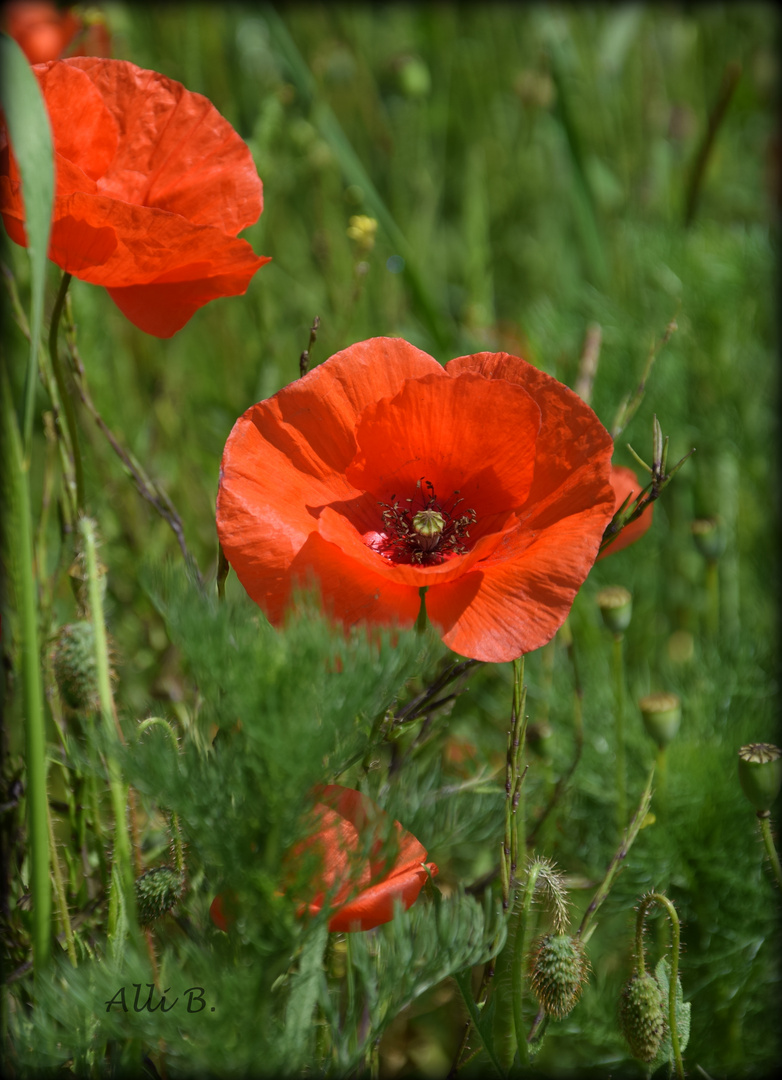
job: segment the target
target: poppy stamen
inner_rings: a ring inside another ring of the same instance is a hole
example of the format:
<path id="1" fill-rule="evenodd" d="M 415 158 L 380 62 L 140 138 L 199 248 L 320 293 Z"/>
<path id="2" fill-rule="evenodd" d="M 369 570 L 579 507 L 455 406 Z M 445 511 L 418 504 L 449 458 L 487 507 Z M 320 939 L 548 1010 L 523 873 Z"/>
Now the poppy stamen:
<path id="1" fill-rule="evenodd" d="M 404 500 L 404 506 L 392 494 L 390 503 L 381 503 L 384 528 L 381 541 L 372 545 L 380 554 L 394 564 L 407 563 L 426 565 L 436 565 L 455 555 L 465 554 L 468 549 L 462 541 L 469 538 L 468 527 L 476 521 L 475 510 L 468 510 L 456 518 L 452 511 L 463 501 L 458 490 L 453 492 L 454 498 L 449 507 L 438 500 L 432 483 L 422 477 L 416 484 L 418 495 Z M 422 497 L 421 492 L 425 488 L 428 494 Z"/>

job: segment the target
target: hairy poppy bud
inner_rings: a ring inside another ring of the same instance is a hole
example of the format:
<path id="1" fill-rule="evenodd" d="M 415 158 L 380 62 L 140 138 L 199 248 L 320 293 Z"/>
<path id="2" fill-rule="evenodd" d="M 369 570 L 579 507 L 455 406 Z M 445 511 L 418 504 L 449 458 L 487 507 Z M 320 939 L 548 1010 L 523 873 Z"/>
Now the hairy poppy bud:
<path id="1" fill-rule="evenodd" d="M 577 938 L 564 934 L 554 935 L 548 934 L 540 938 L 534 949 L 531 970 L 531 984 L 536 997 L 548 1015 L 560 1019 L 569 1014 L 577 1003 L 588 974 L 589 965 L 582 942 Z"/>
<path id="2" fill-rule="evenodd" d="M 135 880 L 135 893 L 140 925 L 147 926 L 160 918 L 178 902 L 184 890 L 184 876 L 170 866 L 160 866 L 148 870 Z"/>
<path id="3" fill-rule="evenodd" d="M 614 634 L 621 634 L 626 630 L 630 623 L 632 616 L 632 595 L 627 589 L 621 586 L 609 586 L 599 592 L 596 599 L 602 615 L 605 626 Z"/>
<path id="4" fill-rule="evenodd" d="M 743 791 L 758 813 L 769 811 L 782 786 L 782 750 L 773 744 L 763 743 L 753 743 L 743 746 L 739 751 L 739 778 Z"/>
<path id="5" fill-rule="evenodd" d="M 97 709 L 99 705 L 94 632 L 92 622 L 82 620 L 63 626 L 58 633 L 53 654 L 53 666 L 55 678 L 62 701 L 67 708 L 73 711 L 88 711 Z"/>
<path id="6" fill-rule="evenodd" d="M 634 1057 L 642 1062 L 652 1062 L 657 1055 L 665 1032 L 665 1018 L 663 992 L 655 976 L 647 972 L 642 975 L 635 972 L 623 988 L 620 1006 L 620 1024 L 622 1032 Z"/>
<path id="7" fill-rule="evenodd" d="M 681 707 L 680 700 L 676 694 L 664 692 L 648 695 L 640 699 L 639 706 L 646 731 L 661 749 L 671 742 L 677 733 L 681 722 Z"/>

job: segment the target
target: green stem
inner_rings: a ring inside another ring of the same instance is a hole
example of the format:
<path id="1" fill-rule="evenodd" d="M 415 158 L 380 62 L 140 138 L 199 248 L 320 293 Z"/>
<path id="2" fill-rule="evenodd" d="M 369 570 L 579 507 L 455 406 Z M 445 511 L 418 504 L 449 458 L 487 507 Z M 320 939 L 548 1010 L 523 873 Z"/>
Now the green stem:
<path id="1" fill-rule="evenodd" d="M 668 1023 L 678 1080 L 684 1080 L 684 1071 L 679 1039 L 676 1012 L 676 994 L 678 982 L 678 969 L 680 942 L 680 925 L 678 915 L 674 906 L 668 898 L 659 893 L 651 893 L 643 898 L 639 907 L 636 922 L 636 955 L 638 962 L 638 972 L 642 975 L 644 971 L 642 938 L 643 934 L 643 924 L 648 908 L 655 902 L 665 907 L 671 923 L 671 946 L 672 950 L 670 978 L 669 982 Z"/>
<path id="2" fill-rule="evenodd" d="M 109 775 L 109 784 L 115 821 L 114 844 L 114 864 L 121 893 L 120 907 L 124 906 L 131 926 L 136 925 L 132 850 L 128 826 L 128 791 L 121 775 L 116 749 L 121 734 L 115 712 L 111 686 L 109 660 L 97 559 L 95 528 L 92 519 L 83 516 L 78 525 L 83 538 L 88 581 L 89 597 L 95 640 L 96 664 L 101 717 L 103 724 Z M 117 905 L 111 905 L 110 910 L 115 916 L 110 934 L 116 930 Z"/>
<path id="3" fill-rule="evenodd" d="M 171 811 L 171 831 L 173 840 L 176 869 L 180 874 L 184 874 L 184 854 L 178 814 Z M 139 722 L 138 729 L 139 735 L 153 726 L 159 727 L 167 733 L 173 743 L 175 752 L 179 754 L 179 746 L 176 734 L 168 721 L 160 717 L 151 717 Z"/>
<path id="4" fill-rule="evenodd" d="M 470 971 L 468 970 L 454 973 L 454 978 L 461 993 L 471 1019 L 473 1026 L 477 1032 L 488 1057 L 497 1073 L 500 1077 L 504 1078 L 506 1073 L 500 1064 L 489 1040 L 485 1039 L 481 1026 L 481 1016 L 473 998 L 470 983 Z"/>
<path id="5" fill-rule="evenodd" d="M 415 627 L 417 634 L 422 634 L 426 630 L 427 624 L 427 616 L 425 599 L 425 595 L 428 589 L 425 585 L 419 588 L 420 602 L 420 607 Z"/>
<path id="6" fill-rule="evenodd" d="M 759 825 L 765 848 L 777 882 L 780 888 L 782 888 L 782 869 L 780 862 L 773 840 L 770 822 L 770 811 L 762 811 L 757 814 Z"/>
<path id="7" fill-rule="evenodd" d="M 709 560 L 706 565 L 706 573 L 705 578 L 707 597 L 707 607 L 706 622 L 708 635 L 715 640 L 719 629 L 719 564 L 717 560 Z"/>
<path id="8" fill-rule="evenodd" d="M 518 906 L 517 923 L 513 961 L 512 981 L 513 997 L 513 1017 L 516 1039 L 520 1061 L 523 1066 L 529 1065 L 529 1050 L 525 1031 L 523 1013 L 523 981 L 527 950 L 527 934 L 531 904 L 538 878 L 543 868 L 541 863 L 535 861 L 530 868 L 521 902 Z"/>
<path id="9" fill-rule="evenodd" d="M 47 801 L 47 820 L 49 839 L 49 846 L 51 854 L 51 863 L 55 887 L 55 896 L 60 920 L 66 940 L 66 946 L 69 957 L 74 967 L 77 966 L 77 959 L 73 932 L 68 912 L 67 901 L 57 851 L 56 841 L 50 809 Z"/>
<path id="10" fill-rule="evenodd" d="M 647 783 L 635 814 L 629 825 L 621 842 L 610 863 L 604 878 L 594 895 L 584 914 L 576 936 L 584 940 L 588 929 L 597 911 L 609 893 L 614 878 L 624 861 L 639 831 L 651 804 L 652 786 L 655 770 L 653 765 L 648 778 Z"/>
<path id="11" fill-rule="evenodd" d="M 2 391 L 4 423 L 10 444 L 10 493 L 14 516 L 12 555 L 18 587 L 20 644 L 25 722 L 25 759 L 27 779 L 26 799 L 27 803 L 30 879 L 32 899 L 32 936 L 34 972 L 38 975 L 48 963 L 50 950 L 52 900 L 51 895 L 47 789 L 46 784 L 46 745 L 43 694 L 38 636 L 38 602 L 34 568 L 33 539 L 29 484 L 29 465 L 25 463 L 20 433 L 7 379 L 3 370 Z"/>
<path id="12" fill-rule="evenodd" d="M 64 273 L 52 313 L 49 340 L 49 350 L 54 374 L 68 431 L 73 461 L 76 490 L 76 498 L 78 510 L 83 512 L 85 504 L 84 497 L 83 471 L 74 409 L 72 400 L 65 381 L 65 377 L 59 354 L 58 339 L 59 325 L 71 277 L 69 273 Z"/>
<path id="13" fill-rule="evenodd" d="M 616 785 L 617 793 L 616 814 L 619 833 L 625 828 L 627 817 L 626 774 L 624 724 L 624 666 L 623 633 L 613 634 L 613 654 L 612 659 L 614 690 L 615 722 Z"/>

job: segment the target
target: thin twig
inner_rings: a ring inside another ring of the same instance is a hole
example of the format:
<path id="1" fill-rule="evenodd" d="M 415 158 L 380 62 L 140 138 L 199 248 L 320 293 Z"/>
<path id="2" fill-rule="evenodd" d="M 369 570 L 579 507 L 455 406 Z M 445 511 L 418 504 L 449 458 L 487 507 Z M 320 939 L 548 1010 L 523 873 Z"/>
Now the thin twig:
<path id="1" fill-rule="evenodd" d="M 317 333 L 320 323 L 320 317 L 315 315 L 310 331 L 308 345 L 306 349 L 301 353 L 299 362 L 300 372 L 300 377 L 303 377 L 308 371 L 310 360 L 310 353 L 317 339 Z"/>
<path id="2" fill-rule="evenodd" d="M 203 584 L 198 566 L 187 546 L 184 535 L 184 528 L 180 517 L 169 496 L 161 489 L 157 483 L 149 479 L 141 466 L 122 445 L 108 426 L 95 405 L 87 387 L 85 370 L 71 335 L 69 335 L 68 345 L 75 385 L 81 400 L 92 416 L 101 431 L 129 473 L 139 494 L 150 504 L 167 523 L 174 533 L 186 563 L 196 576 L 199 585 Z"/>

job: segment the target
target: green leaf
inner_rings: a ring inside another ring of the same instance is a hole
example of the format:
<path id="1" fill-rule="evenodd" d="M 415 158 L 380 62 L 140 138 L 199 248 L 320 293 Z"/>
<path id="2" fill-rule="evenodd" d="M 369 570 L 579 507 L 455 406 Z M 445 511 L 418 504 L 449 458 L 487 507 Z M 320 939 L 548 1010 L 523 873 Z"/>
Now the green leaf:
<path id="1" fill-rule="evenodd" d="M 690 1003 L 685 1003 L 680 979 L 677 975 L 675 1010 L 680 1052 L 683 1056 L 689 1040 L 691 1009 Z M 674 1061 L 671 1033 L 666 1024 L 666 1031 L 657 1055 L 651 1064 L 650 1068 L 653 1073 L 667 1062 L 673 1071 Z M 670 980 L 670 964 L 667 957 L 662 957 L 655 969 L 655 976 L 662 990 L 667 1015 Z"/>
<path id="2" fill-rule="evenodd" d="M 25 396 L 24 431 L 24 448 L 28 451 L 32 425 L 35 377 L 43 316 L 44 289 L 54 193 L 53 143 L 47 111 L 37 81 L 22 51 L 14 40 L 3 34 L 0 38 L 0 92 L 11 144 L 21 174 L 28 252 L 31 264 L 31 315 L 30 320 L 31 342 Z"/>
<path id="3" fill-rule="evenodd" d="M 323 958 L 328 938 L 328 924 L 323 920 L 305 940 L 299 963 L 299 969 L 293 980 L 285 1015 L 285 1023 L 283 1039 L 285 1059 L 289 1061 L 307 1060 L 307 1050 L 310 1045 L 313 1028 L 312 1016 L 319 997 L 320 982 L 323 977 Z"/>

